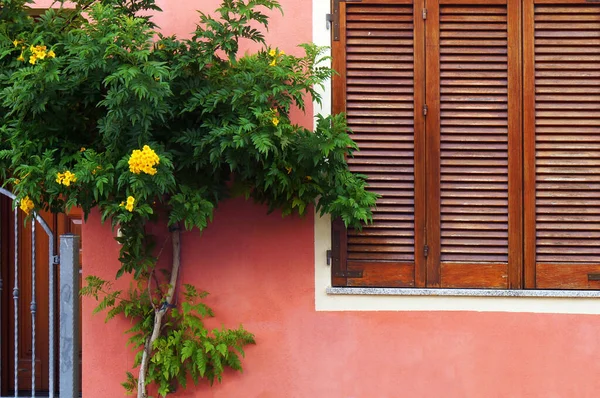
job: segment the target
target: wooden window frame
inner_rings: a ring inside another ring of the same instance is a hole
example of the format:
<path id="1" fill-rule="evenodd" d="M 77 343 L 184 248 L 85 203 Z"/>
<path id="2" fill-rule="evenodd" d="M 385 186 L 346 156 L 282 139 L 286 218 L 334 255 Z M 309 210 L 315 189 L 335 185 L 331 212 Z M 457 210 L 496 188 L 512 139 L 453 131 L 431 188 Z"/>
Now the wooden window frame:
<path id="1" fill-rule="evenodd" d="M 370 285 L 382 287 L 425 287 L 430 288 L 455 287 L 498 288 L 484 281 L 470 286 L 448 286 L 443 283 L 440 247 L 440 140 L 425 141 L 433 133 L 440 137 L 440 98 L 439 5 L 507 5 L 508 65 L 519 65 L 508 69 L 508 99 L 511 109 L 518 108 L 508 115 L 508 202 L 509 248 L 506 274 L 507 282 L 503 289 L 549 289 L 553 286 L 538 287 L 536 276 L 535 244 L 536 240 L 535 127 L 534 29 L 534 7 L 538 4 L 583 4 L 585 0 L 438 0 L 333 0 L 332 49 L 333 67 L 339 74 L 332 80 L 332 104 L 334 113 L 345 112 L 346 108 L 346 87 L 346 59 L 345 44 L 346 20 L 339 15 L 344 15 L 347 4 L 414 4 L 414 80 L 415 138 L 414 142 L 415 164 L 414 192 L 416 200 L 414 214 L 415 234 L 414 271 L 413 284 L 409 286 L 383 285 L 378 282 Z M 332 227 L 332 249 L 333 253 L 332 286 L 370 286 L 356 281 L 363 274 L 347 266 L 347 235 L 342 223 L 334 220 Z M 597 282 L 582 289 L 600 290 L 600 280 L 587 278 Z M 590 266 L 590 272 L 600 272 L 600 266 Z M 479 275 L 462 275 L 466 278 L 479 279 Z M 419 112 L 420 109 L 427 109 L 428 117 Z M 458 272 L 465 274 L 466 268 Z"/>

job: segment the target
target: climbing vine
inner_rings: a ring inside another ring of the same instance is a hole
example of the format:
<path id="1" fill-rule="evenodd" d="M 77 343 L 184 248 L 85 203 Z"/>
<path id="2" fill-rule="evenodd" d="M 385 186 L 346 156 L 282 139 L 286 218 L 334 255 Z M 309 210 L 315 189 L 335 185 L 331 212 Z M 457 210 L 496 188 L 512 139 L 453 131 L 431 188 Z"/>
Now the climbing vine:
<path id="1" fill-rule="evenodd" d="M 155 383 L 162 397 L 189 380 L 220 380 L 225 366 L 241 371 L 244 346 L 254 342 L 252 334 L 242 328 L 207 330 L 202 320 L 214 314 L 201 300 L 208 294 L 188 284 L 177 292 L 180 262 L 180 234 L 186 230 L 206 228 L 218 203 L 232 196 L 242 196 L 285 214 L 303 214 L 314 206 L 319 214 L 332 214 L 354 228 L 370 221 L 377 196 L 367 190 L 365 178 L 350 172 L 345 160 L 358 148 L 349 136 L 343 115 L 318 116 L 313 130 L 291 122 L 289 115 L 293 108 L 304 110 L 306 100 L 321 101 L 317 90 L 333 73 L 322 65 L 324 49 L 311 44 L 302 45 L 304 56 L 289 55 L 267 44 L 262 29 L 268 28 L 268 13 L 282 9 L 276 0 L 224 0 L 213 15 L 200 12 L 197 28 L 188 40 L 162 35 L 149 14 L 161 12 L 153 0 L 90 0 L 58 1 L 36 20 L 28 14 L 28 0 L 0 0 L 0 172 L 5 184 L 16 193 L 21 208 L 28 214 L 41 210 L 63 212 L 78 205 L 86 218 L 95 208 L 118 232 L 120 268 L 114 278 L 131 273 L 133 284 L 128 291 L 112 290 L 112 282 L 89 276 L 81 293 L 98 299 L 96 312 L 105 311 L 107 319 L 122 315 L 133 321 L 129 340 L 136 352 L 134 368 L 123 383 L 126 389 L 146 398 L 148 384 Z M 171 244 L 173 256 L 164 278 L 157 269 L 157 261 L 166 245 Z M 147 231 L 148 222 L 164 222 L 168 239 L 160 242 Z M 249 40 L 263 45 L 256 53 L 239 55 L 240 40 Z"/>

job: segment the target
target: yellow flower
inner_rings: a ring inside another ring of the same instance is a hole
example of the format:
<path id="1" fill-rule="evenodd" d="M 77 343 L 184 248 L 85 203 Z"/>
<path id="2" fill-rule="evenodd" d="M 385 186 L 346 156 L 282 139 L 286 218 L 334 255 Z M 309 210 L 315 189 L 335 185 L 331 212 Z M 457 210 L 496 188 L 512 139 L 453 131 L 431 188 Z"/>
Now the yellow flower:
<path id="1" fill-rule="evenodd" d="M 29 59 L 29 63 L 33 65 L 35 65 L 37 61 L 37 57 L 35 55 L 31 55 Z"/>
<path id="2" fill-rule="evenodd" d="M 311 181 L 312 179 L 312 177 L 311 176 L 307 176 L 304 178 L 308 181 Z"/>
<path id="3" fill-rule="evenodd" d="M 135 200 L 135 198 L 131 196 L 130 195 L 127 199 L 127 203 L 125 206 L 126 210 L 127 210 L 130 212 L 132 212 L 134 206 Z"/>
<path id="4" fill-rule="evenodd" d="M 64 174 L 63 186 L 64 185 L 69 187 L 72 182 L 76 182 L 77 180 L 76 175 L 70 172 L 71 171 L 66 171 Z"/>
<path id="5" fill-rule="evenodd" d="M 282 55 L 285 55 L 285 53 L 282 49 L 279 53 L 280 57 Z"/>
<path id="6" fill-rule="evenodd" d="M 26 213 L 27 214 L 29 214 L 31 210 L 33 210 L 35 206 L 34 205 L 33 201 L 28 197 L 30 196 L 27 196 L 21 200 L 20 203 L 20 209 Z"/>
<path id="7" fill-rule="evenodd" d="M 21 43 L 21 42 L 22 41 L 16 39 L 12 42 L 15 48 L 16 47 Z"/>
<path id="8" fill-rule="evenodd" d="M 287 174 L 291 174 L 292 170 L 292 168 L 290 167 L 286 167 Z"/>
<path id="9" fill-rule="evenodd" d="M 83 152 L 87 149 L 85 147 L 81 147 L 80 150 L 80 152 Z"/>
<path id="10" fill-rule="evenodd" d="M 157 46 L 159 50 L 163 50 L 165 47 L 165 45 L 161 43 L 159 44 L 157 45 L 159 46 Z"/>
<path id="11" fill-rule="evenodd" d="M 50 58 L 55 58 L 56 55 L 54 51 L 53 50 L 49 50 L 51 51 L 48 51 L 47 56 Z"/>
<path id="12" fill-rule="evenodd" d="M 13 185 L 17 185 L 22 181 L 20 179 L 15 179 L 13 183 L 15 184 Z"/>
<path id="13" fill-rule="evenodd" d="M 67 186 L 70 186 L 72 182 L 73 183 L 77 181 L 76 175 L 67 170 L 65 173 L 57 173 L 57 177 L 55 181 L 60 184 Z"/>
<path id="14" fill-rule="evenodd" d="M 142 150 L 133 150 L 128 162 L 130 171 L 135 174 L 145 173 L 151 175 L 155 175 L 157 171 L 154 166 L 160 164 L 160 159 L 158 155 L 147 145 L 145 145 Z"/>
<path id="15" fill-rule="evenodd" d="M 23 57 L 23 53 L 21 53 L 19 57 L 18 56 L 17 60 L 23 62 L 25 61 L 24 55 Z"/>
<path id="16" fill-rule="evenodd" d="M 269 65 L 272 66 L 276 66 L 276 59 L 273 59 L 270 63 Z"/>
<path id="17" fill-rule="evenodd" d="M 277 51 L 275 49 L 271 49 L 269 52 L 269 54 L 271 57 L 275 57 L 277 55 Z"/>
<path id="18" fill-rule="evenodd" d="M 276 126 L 279 124 L 279 118 L 275 117 L 273 117 L 272 120 L 273 125 Z"/>

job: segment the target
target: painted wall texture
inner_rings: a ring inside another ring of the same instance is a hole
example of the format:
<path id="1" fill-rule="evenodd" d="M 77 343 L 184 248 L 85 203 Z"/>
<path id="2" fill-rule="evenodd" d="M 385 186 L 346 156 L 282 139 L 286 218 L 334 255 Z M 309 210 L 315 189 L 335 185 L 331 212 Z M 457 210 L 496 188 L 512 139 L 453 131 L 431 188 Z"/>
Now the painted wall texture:
<path id="1" fill-rule="evenodd" d="M 591 315 L 567 315 L 455 312 L 315 312 L 314 307 L 313 230 L 312 217 L 282 219 L 277 215 L 266 216 L 264 209 L 242 201 L 235 200 L 224 204 L 202 237 L 194 233 L 183 234 L 182 279 L 211 292 L 207 302 L 217 313 L 216 326 L 237 327 L 240 322 L 256 335 L 257 345 L 248 347 L 244 374 L 226 373 L 223 384 L 210 388 L 205 384 L 181 394 L 176 397 L 262 398 L 307 397 L 358 398 L 385 397 L 596 397 L 599 389 L 600 355 L 600 317 Z M 131 352 L 125 348 L 126 337 L 121 334 L 127 324 L 116 319 L 105 325 L 101 315 L 91 316 L 93 301 L 83 300 L 83 394 L 87 398 L 124 396 L 120 383 L 133 360 Z M 83 272 L 110 278 L 119 266 L 115 260 L 118 249 L 109 227 L 101 225 L 95 215 L 84 227 Z"/>
<path id="2" fill-rule="evenodd" d="M 267 216 L 264 208 L 237 199 L 223 204 L 216 214 L 214 222 L 203 234 L 185 233 L 182 237 L 182 277 L 184 283 L 191 283 L 211 293 L 207 301 L 218 315 L 211 326 L 237 327 L 241 323 L 256 336 L 257 345 L 248 347 L 244 374 L 226 373 L 223 384 L 210 387 L 206 384 L 177 393 L 175 397 L 256 398 L 288 398 L 481 397 L 597 397 L 600 390 L 600 317 L 591 315 L 569 315 L 459 312 L 315 312 L 313 217 L 283 219 L 277 214 Z M 105 325 L 102 315 L 90 315 L 95 302 L 83 299 L 83 395 L 87 398 L 125 396 L 121 383 L 134 358 L 121 331 L 129 326 L 124 320 L 114 320 Z M 109 226 L 102 226 L 94 214 L 83 228 L 83 252 L 84 274 L 112 278 L 118 267 L 118 247 Z M 311 6 L 309 1 L 283 0 L 285 18 L 274 18 L 268 40 L 273 45 L 294 53 L 294 44 L 312 40 Z M 218 0 L 159 1 L 165 12 L 156 20 L 165 32 L 183 36 L 194 28 L 195 8 L 214 9 Z M 312 122 L 309 116 L 297 117 L 308 126 Z M 117 284 L 126 287 L 128 283 L 123 279 Z"/>

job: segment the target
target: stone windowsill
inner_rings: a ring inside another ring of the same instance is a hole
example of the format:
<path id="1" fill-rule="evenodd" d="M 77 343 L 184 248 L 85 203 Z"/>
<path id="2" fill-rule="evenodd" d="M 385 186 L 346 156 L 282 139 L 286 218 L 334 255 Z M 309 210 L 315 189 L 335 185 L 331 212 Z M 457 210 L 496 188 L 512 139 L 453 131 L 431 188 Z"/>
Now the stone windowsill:
<path id="1" fill-rule="evenodd" d="M 596 290 L 509 290 L 487 289 L 442 289 L 420 288 L 386 288 L 328 287 L 325 292 L 329 295 L 358 295 L 381 296 L 451 296 L 474 297 L 533 297 L 537 298 L 541 297 L 564 298 L 593 298 L 600 297 L 600 291 Z"/>

